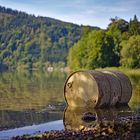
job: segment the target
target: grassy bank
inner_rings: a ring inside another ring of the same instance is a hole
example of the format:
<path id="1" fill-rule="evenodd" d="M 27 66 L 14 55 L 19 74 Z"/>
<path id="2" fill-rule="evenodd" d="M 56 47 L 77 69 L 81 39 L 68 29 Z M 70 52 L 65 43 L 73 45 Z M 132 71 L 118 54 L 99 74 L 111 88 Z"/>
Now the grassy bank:
<path id="1" fill-rule="evenodd" d="M 130 75 L 140 76 L 140 68 L 138 69 L 133 69 L 120 67 L 108 67 L 104 68 L 98 68 L 95 70 L 117 70 L 122 72 L 126 74 L 127 75 L 132 76 Z"/>

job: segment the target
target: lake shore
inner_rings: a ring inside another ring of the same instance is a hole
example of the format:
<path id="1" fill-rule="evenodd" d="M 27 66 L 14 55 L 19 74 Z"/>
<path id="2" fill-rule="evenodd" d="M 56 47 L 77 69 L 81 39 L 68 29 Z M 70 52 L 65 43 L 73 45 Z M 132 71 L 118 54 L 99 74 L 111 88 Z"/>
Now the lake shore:
<path id="1" fill-rule="evenodd" d="M 124 115 L 128 113 L 128 112 L 120 111 L 124 114 L 122 116 L 121 114 L 116 116 L 116 119 L 108 119 L 104 117 L 101 119 L 98 118 L 98 121 L 92 119 L 88 117 L 87 118 L 83 118 L 83 123 L 78 123 L 74 117 L 73 120 L 75 120 L 75 125 L 70 121 L 66 120 L 69 121 L 66 123 L 65 121 L 64 129 L 59 130 L 61 129 L 45 130 L 44 132 L 40 132 L 32 134 L 27 134 L 20 136 L 12 137 L 12 139 L 10 140 L 82 140 L 94 140 L 92 139 L 101 140 L 116 140 L 120 139 L 127 140 L 133 140 L 131 139 L 139 140 L 140 138 L 140 115 L 137 111 L 136 115 L 133 111 L 134 114 L 132 115 Z"/>
<path id="2" fill-rule="evenodd" d="M 111 122 L 105 123 L 101 122 L 101 123 L 95 126 L 91 125 L 87 127 L 81 126 L 80 125 L 80 129 L 76 130 L 56 130 L 46 131 L 42 133 L 39 133 L 31 135 L 26 135 L 14 137 L 13 136 L 12 140 L 55 140 L 53 139 L 58 140 L 80 140 L 78 139 L 86 140 L 90 140 L 94 139 L 101 140 L 110 140 L 119 139 L 128 140 L 133 138 L 137 140 L 138 139 L 140 138 L 140 132 L 138 133 L 135 132 L 133 128 L 132 130 L 132 125 L 130 122 L 124 123 L 120 123 L 118 122 L 113 125 L 112 124 Z"/>

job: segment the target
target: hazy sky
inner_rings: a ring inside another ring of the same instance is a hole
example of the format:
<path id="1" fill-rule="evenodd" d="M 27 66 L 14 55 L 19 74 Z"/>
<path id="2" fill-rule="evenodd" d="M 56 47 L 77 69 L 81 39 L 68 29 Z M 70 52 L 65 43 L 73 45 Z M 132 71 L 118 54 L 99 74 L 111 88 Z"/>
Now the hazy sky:
<path id="1" fill-rule="evenodd" d="M 27 12 L 27 13 L 43 16 L 50 17 L 74 23 L 86 25 L 98 26 L 102 28 L 106 28 L 109 22 L 110 22 L 109 19 L 116 16 L 124 19 L 128 21 L 136 14 L 139 19 L 140 17 L 140 0 L 0 0 L 0 4 L 1 6 L 5 6 L 9 8 L 15 9 Z"/>

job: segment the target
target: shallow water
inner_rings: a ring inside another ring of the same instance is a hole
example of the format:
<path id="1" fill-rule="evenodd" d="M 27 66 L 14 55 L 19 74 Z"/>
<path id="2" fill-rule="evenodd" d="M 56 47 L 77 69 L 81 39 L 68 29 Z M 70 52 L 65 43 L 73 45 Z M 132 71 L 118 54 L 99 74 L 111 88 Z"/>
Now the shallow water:
<path id="1" fill-rule="evenodd" d="M 129 76 L 133 87 L 133 92 L 132 97 L 127 107 L 123 108 L 116 109 L 116 108 L 100 110 L 88 109 L 81 109 L 65 108 L 65 103 L 63 95 L 63 88 L 67 75 L 62 72 L 52 72 L 32 71 L 28 71 L 20 72 L 14 71 L 16 72 L 8 72 L 0 73 L 0 135 L 0 139 L 3 139 L 2 134 L 8 135 L 9 130 L 15 132 L 9 135 L 11 136 L 13 134 L 13 136 L 16 135 L 15 129 L 20 128 L 23 133 L 27 133 L 24 128 L 28 127 L 29 129 L 35 131 L 29 131 L 27 132 L 31 133 L 42 130 L 40 124 L 47 124 L 54 121 L 53 125 L 51 125 L 56 127 L 50 127 L 46 125 L 46 130 L 55 129 L 62 129 L 63 127 L 70 128 L 78 128 L 82 126 L 86 126 L 92 124 L 96 124 L 100 121 L 112 121 L 116 120 L 118 121 L 124 117 L 134 117 L 140 114 L 140 76 L 133 75 Z M 81 120 L 81 115 L 86 111 L 92 112 L 97 118 L 95 122 L 85 122 Z M 59 123 L 54 123 L 58 120 L 64 120 Z"/>

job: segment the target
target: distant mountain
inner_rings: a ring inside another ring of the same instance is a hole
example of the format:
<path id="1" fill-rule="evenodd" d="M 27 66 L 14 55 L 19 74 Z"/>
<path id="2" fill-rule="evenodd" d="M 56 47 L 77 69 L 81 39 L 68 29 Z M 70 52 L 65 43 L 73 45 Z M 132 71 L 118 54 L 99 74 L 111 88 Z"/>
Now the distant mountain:
<path id="1" fill-rule="evenodd" d="M 19 11 L 8 8 L 2 7 L 0 5 L 0 64 L 2 64 L 12 68 L 18 68 L 16 67 L 25 68 L 39 68 L 46 67 L 52 65 L 66 65 L 67 61 L 67 56 L 69 49 L 70 48 L 79 40 L 81 36 L 87 32 L 87 31 L 95 29 L 98 29 L 98 27 L 82 26 L 57 20 L 52 18 L 30 15 L 24 12 Z"/>

